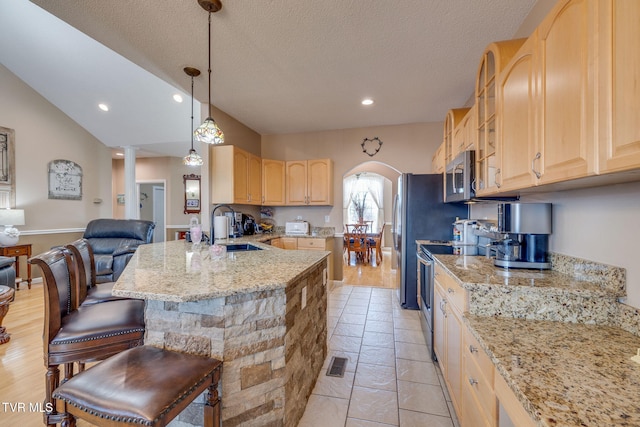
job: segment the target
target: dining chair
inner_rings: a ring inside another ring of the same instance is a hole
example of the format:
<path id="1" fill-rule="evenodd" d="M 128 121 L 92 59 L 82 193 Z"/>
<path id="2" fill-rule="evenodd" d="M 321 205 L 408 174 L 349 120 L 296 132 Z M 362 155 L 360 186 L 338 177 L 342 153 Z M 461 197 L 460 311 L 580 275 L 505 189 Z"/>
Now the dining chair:
<path id="1" fill-rule="evenodd" d="M 365 262 L 369 262 L 369 254 L 368 241 L 366 237 L 366 233 L 358 232 L 353 232 L 349 233 L 346 233 L 347 253 L 348 260 L 350 263 L 351 256 L 351 252 L 354 252 L 356 255 L 356 262 L 360 261 Z"/>
<path id="2" fill-rule="evenodd" d="M 383 259 L 381 249 L 381 244 L 385 226 L 384 222 L 379 233 L 369 234 L 368 241 L 370 253 L 375 250 L 376 260 L 376 264 L 379 265 L 381 264 Z"/>

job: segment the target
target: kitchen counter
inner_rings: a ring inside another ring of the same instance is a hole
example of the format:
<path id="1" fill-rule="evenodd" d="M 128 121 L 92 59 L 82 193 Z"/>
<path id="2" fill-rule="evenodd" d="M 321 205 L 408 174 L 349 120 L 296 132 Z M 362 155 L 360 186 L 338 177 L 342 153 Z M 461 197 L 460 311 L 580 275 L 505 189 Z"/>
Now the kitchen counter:
<path id="1" fill-rule="evenodd" d="M 474 315 L 522 318 L 537 320 L 546 320 L 600 324 L 610 324 L 612 315 L 617 310 L 618 298 L 624 295 L 624 274 L 615 267 L 602 266 L 589 278 L 582 277 L 578 278 L 553 270 L 504 269 L 493 265 L 493 259 L 479 256 L 435 255 L 436 262 L 445 270 L 453 276 L 460 285 L 469 292 L 469 312 Z"/>
<path id="2" fill-rule="evenodd" d="M 467 316 L 466 320 L 471 332 L 489 355 L 496 367 L 526 411 L 541 426 L 603 427 L 610 426 L 640 426 L 640 365 L 630 359 L 640 347 L 640 337 L 613 327 L 571 323 L 474 316 Z"/>
<path id="3" fill-rule="evenodd" d="M 622 304 L 617 302 L 625 287 L 625 271 L 617 267 L 598 265 L 577 259 L 570 260 L 560 255 L 563 271 L 504 269 L 494 266 L 491 258 L 435 254 L 436 265 L 455 279 L 468 293 L 468 312 L 463 314 L 464 322 L 491 359 L 496 369 L 530 417 L 541 427 L 575 427 L 640 426 L 640 365 L 630 359 L 640 347 L 640 337 L 618 327 Z M 576 277 L 565 273 L 566 270 L 582 272 Z M 588 270 L 594 272 L 589 275 L 581 274 Z"/>
<path id="4" fill-rule="evenodd" d="M 114 295 L 133 298 L 180 302 L 203 300 L 237 294 L 284 288 L 289 283 L 315 264 L 326 258 L 331 253 L 324 251 L 285 251 L 259 242 L 263 234 L 244 238 L 224 240 L 223 244 L 244 243 L 250 242 L 263 249 L 259 251 L 228 252 L 224 258 L 219 260 L 212 259 L 208 245 L 201 245 L 197 247 L 183 240 L 145 245 L 140 245 L 134 256 L 114 287 Z"/>
<path id="5" fill-rule="evenodd" d="M 326 288 L 328 251 L 284 250 L 258 242 L 264 236 L 249 236 L 241 239 L 225 240 L 226 244 L 251 242 L 263 249 L 256 251 L 228 252 L 220 259 L 212 259 L 209 245 L 192 245 L 183 240 L 141 245 L 114 286 L 114 295 L 145 299 L 145 345 L 212 357 L 223 361 L 221 414 L 223 425 L 238 425 L 254 422 L 264 425 L 296 426 L 303 413 L 327 354 L 327 293 Z M 201 426 L 204 399 L 197 399 L 177 417 L 181 426 Z"/>

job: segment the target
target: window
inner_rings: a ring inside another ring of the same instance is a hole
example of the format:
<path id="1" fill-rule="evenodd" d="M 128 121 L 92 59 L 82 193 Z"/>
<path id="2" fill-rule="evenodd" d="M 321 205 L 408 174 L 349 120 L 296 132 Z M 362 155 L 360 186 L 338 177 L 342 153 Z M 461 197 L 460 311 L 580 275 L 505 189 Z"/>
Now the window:
<path id="1" fill-rule="evenodd" d="M 383 201 L 384 187 L 384 177 L 377 174 L 364 172 L 346 177 L 343 182 L 343 206 L 344 212 L 343 216 L 346 224 L 358 223 L 361 220 L 373 222 L 370 231 L 379 231 L 384 221 L 384 205 Z"/>

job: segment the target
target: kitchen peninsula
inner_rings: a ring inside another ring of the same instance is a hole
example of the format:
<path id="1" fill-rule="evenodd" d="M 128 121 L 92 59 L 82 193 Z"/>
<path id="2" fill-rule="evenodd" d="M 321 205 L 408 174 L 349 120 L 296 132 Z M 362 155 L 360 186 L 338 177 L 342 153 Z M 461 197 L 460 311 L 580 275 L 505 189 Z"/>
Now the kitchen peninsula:
<path id="1" fill-rule="evenodd" d="M 207 245 L 195 246 L 182 240 L 145 245 L 139 248 L 114 287 L 114 295 L 145 299 L 146 343 L 163 348 L 218 358 L 224 362 L 221 385 L 222 417 L 224 426 L 234 426 L 249 422 L 252 426 L 282 422 L 286 426 L 295 426 L 303 412 L 327 353 L 326 305 L 327 257 L 330 252 L 316 251 L 283 250 L 259 243 L 251 243 L 263 250 L 226 253 L 222 259 L 213 259 Z M 202 400 L 198 400 L 178 417 L 186 425 L 200 425 Z"/>

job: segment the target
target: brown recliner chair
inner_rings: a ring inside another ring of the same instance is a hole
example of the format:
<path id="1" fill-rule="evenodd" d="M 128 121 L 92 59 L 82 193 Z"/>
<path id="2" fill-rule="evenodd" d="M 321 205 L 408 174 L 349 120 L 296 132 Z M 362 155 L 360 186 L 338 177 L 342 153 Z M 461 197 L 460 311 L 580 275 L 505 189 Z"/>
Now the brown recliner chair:
<path id="1" fill-rule="evenodd" d="M 57 405 L 51 394 L 60 384 L 59 364 L 65 364 L 65 381 L 73 376 L 73 364 L 103 360 L 124 350 L 142 345 L 145 330 L 144 319 L 144 302 L 140 300 L 128 299 L 83 306 L 74 309 L 73 302 L 76 298 L 74 286 L 75 276 L 70 254 L 67 250 L 57 248 L 31 258 L 28 262 L 41 268 L 43 280 L 45 310 L 43 340 L 44 359 L 47 370 L 45 377 L 45 407 L 54 409 L 43 414 L 45 424 L 52 426 L 68 418 L 67 414 L 57 412 Z"/>

